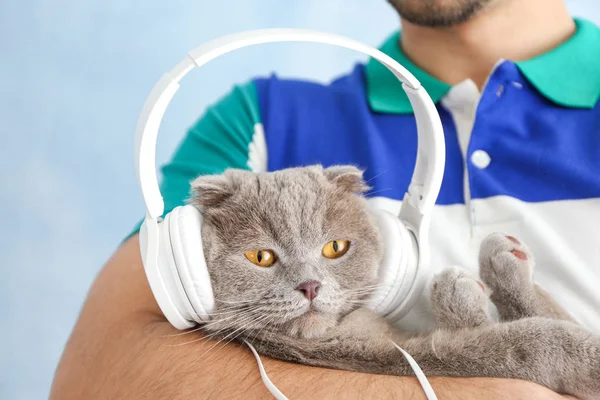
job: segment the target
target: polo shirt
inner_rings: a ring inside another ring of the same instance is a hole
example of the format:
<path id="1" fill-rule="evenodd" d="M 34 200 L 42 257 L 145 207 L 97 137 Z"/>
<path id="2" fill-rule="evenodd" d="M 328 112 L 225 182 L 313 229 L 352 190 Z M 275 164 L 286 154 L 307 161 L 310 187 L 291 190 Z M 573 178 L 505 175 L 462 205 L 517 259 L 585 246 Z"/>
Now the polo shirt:
<path id="1" fill-rule="evenodd" d="M 431 220 L 430 241 L 434 271 L 456 265 L 476 273 L 478 250 L 482 239 L 492 232 L 503 232 L 520 238 L 530 247 L 536 257 L 535 280 L 548 291 L 583 324 L 596 332 L 600 332 L 600 105 L 600 28 L 588 21 L 575 19 L 577 30 L 571 38 L 551 51 L 526 61 L 499 60 L 481 91 L 470 79 L 452 86 L 438 80 L 415 65 L 402 51 L 397 31 L 379 48 L 414 74 L 434 100 L 443 125 L 446 148 L 446 166 L 440 193 Z M 241 168 L 259 172 L 320 163 L 324 165 L 353 164 L 365 170 L 365 177 L 373 188 L 366 195 L 372 204 L 397 214 L 412 174 L 416 158 L 417 138 L 415 119 L 408 99 L 395 77 L 374 59 L 357 65 L 348 73 L 327 84 L 280 78 L 273 75 L 236 86 L 231 92 L 209 108 L 183 139 L 170 162 L 162 168 L 161 190 L 167 212 L 184 203 L 189 194 L 190 183 L 197 175 L 222 173 L 226 168 Z M 431 326 L 432 319 L 425 296 L 401 323 L 405 329 L 423 329 Z"/>

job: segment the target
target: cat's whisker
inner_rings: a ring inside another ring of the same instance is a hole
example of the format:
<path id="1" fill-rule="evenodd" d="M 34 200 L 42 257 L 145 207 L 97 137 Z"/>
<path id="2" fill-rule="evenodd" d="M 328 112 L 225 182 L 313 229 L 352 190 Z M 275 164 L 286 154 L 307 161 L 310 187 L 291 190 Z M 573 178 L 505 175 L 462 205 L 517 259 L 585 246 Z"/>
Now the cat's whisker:
<path id="1" fill-rule="evenodd" d="M 212 315 L 223 314 L 234 312 L 238 312 L 242 310 L 246 309 L 251 306 L 247 305 L 242 305 L 240 306 L 229 306 L 217 309 L 219 310 L 210 314 Z"/>
<path id="2" fill-rule="evenodd" d="M 382 285 L 382 283 L 378 281 L 375 281 L 375 282 L 361 286 L 358 289 L 362 288 L 377 287 Z"/>
<path id="3" fill-rule="evenodd" d="M 216 319 L 207 323 L 207 326 L 222 324 L 230 320 L 235 319 L 237 324 L 238 323 L 242 320 L 246 319 L 246 313 L 238 315 L 233 315 L 228 317 Z M 255 317 L 255 315 L 251 313 L 250 317 Z"/>
<path id="4" fill-rule="evenodd" d="M 370 298 L 350 298 L 346 300 L 344 301 L 346 302 L 366 302 L 370 301 Z"/>
<path id="5" fill-rule="evenodd" d="M 346 294 L 353 295 L 358 295 L 371 294 L 376 292 L 380 289 L 378 288 L 374 288 L 372 289 L 365 290 L 359 291 L 349 292 Z"/>
<path id="6" fill-rule="evenodd" d="M 273 304 L 279 304 L 288 302 L 289 300 L 285 299 L 277 300 L 270 300 L 266 301 L 261 299 L 255 300 L 257 299 L 254 300 L 230 301 L 221 300 L 217 300 L 217 302 L 223 303 L 227 305 L 231 305 L 235 307 L 242 307 L 248 305 L 257 305 L 261 306 Z"/>
<path id="7" fill-rule="evenodd" d="M 375 285 L 371 285 L 352 290 L 350 290 L 346 291 L 346 294 L 351 295 L 356 295 L 371 294 L 375 292 L 385 285 L 382 284 L 373 284 Z"/>
<path id="8" fill-rule="evenodd" d="M 197 339 L 183 343 L 173 344 L 175 345 L 169 345 L 169 347 L 177 347 L 201 341 L 206 339 L 210 339 L 214 337 L 219 335 L 222 329 L 221 329 L 207 335 L 203 335 L 203 336 Z M 254 314 L 248 313 L 248 315 L 240 315 L 238 321 L 238 322 L 242 323 L 251 321 L 252 319 L 256 317 Z M 224 321 L 224 319 L 220 319 L 222 320 L 211 321 L 205 324 L 201 327 L 193 331 L 195 331 L 209 327 L 212 325 L 216 325 L 220 322 Z"/>
<path id="9" fill-rule="evenodd" d="M 377 282 L 379 283 L 375 283 L 367 285 L 362 286 L 355 289 L 351 289 L 348 291 L 354 291 L 366 289 L 372 288 L 376 288 L 380 287 L 384 285 L 383 283 Z"/>
<path id="10" fill-rule="evenodd" d="M 174 334 L 164 335 L 160 337 L 164 338 L 171 337 L 176 337 L 185 335 L 196 332 L 202 329 L 202 326 L 199 326 L 199 327 L 182 332 Z"/>
<path id="11" fill-rule="evenodd" d="M 258 329 L 257 332 L 254 337 L 254 341 L 264 330 L 264 329 L 268 327 L 278 316 L 274 314 L 269 314 L 267 319 L 264 320 L 260 323 L 263 325 L 262 328 Z"/>
<path id="12" fill-rule="evenodd" d="M 347 297 L 348 301 L 352 301 L 357 300 L 365 301 L 371 298 L 374 293 L 365 293 L 359 295 L 349 296 Z"/>
<path id="13" fill-rule="evenodd" d="M 214 300 L 218 303 L 229 304 L 238 306 L 240 305 L 255 304 L 260 303 L 264 301 L 264 299 L 260 298 L 256 298 L 252 299 L 248 299 L 234 300 L 216 299 Z"/>
<path id="14" fill-rule="evenodd" d="M 237 305 L 242 304 L 247 304 L 256 303 L 256 300 L 248 300 L 234 301 L 220 300 L 216 300 L 216 302 L 220 303 Z"/>
<path id="15" fill-rule="evenodd" d="M 249 310 L 244 308 L 239 314 L 211 321 L 203 326 L 208 327 L 218 325 L 223 323 L 226 319 L 237 318 L 235 322 L 238 328 L 232 331 L 220 339 L 195 360 L 192 364 L 198 360 L 228 338 L 234 336 L 232 340 L 234 339 L 252 324 L 254 324 L 268 317 L 269 314 L 257 316 L 256 311 L 258 307 L 254 307 Z M 180 346 L 187 344 L 190 344 L 204 340 L 211 339 L 217 336 L 220 336 L 231 328 L 226 327 L 218 329 L 212 333 L 195 340 L 175 345 Z"/>
<path id="16" fill-rule="evenodd" d="M 206 360 L 207 362 L 216 354 L 221 350 L 228 344 L 239 337 L 247 329 L 242 329 L 242 331 L 232 337 L 211 355 L 211 357 Z M 261 330 L 269 323 L 267 322 L 271 320 L 275 317 L 272 315 L 267 314 L 258 319 L 255 323 L 259 323 L 263 324 L 263 328 Z"/>
<path id="17" fill-rule="evenodd" d="M 262 306 L 265 304 L 264 303 L 256 300 L 252 301 L 248 301 L 232 302 L 219 300 L 218 302 L 222 303 L 223 304 L 222 308 L 225 310 L 236 310 L 234 309 L 240 310 L 247 309 L 245 308 L 256 306 Z"/>
<path id="18" fill-rule="evenodd" d="M 216 319 L 207 323 L 206 326 L 215 325 L 229 320 L 235 318 L 237 323 L 238 323 L 247 319 L 256 317 L 255 313 L 256 313 L 257 309 L 253 309 L 253 310 L 246 311 L 233 315 L 223 318 Z"/>
<path id="19" fill-rule="evenodd" d="M 187 330 L 186 331 L 174 334 L 164 335 L 160 337 L 164 338 L 171 337 L 176 337 L 185 335 L 196 332 L 202 329 L 205 325 L 210 323 L 211 321 L 208 322 L 200 326 L 193 329 Z M 239 313 L 239 310 L 229 310 L 231 311 L 223 312 L 211 313 L 210 316 L 211 318 L 217 316 L 234 314 Z M 224 319 L 220 319 L 218 320 L 222 320 Z"/>
<path id="20" fill-rule="evenodd" d="M 173 345 L 169 345 L 169 347 L 178 347 L 198 342 L 205 340 L 212 339 L 215 337 L 220 335 L 223 331 L 227 329 L 225 326 L 224 328 L 213 330 L 215 331 L 206 331 L 200 338 L 192 340 L 187 342 L 175 344 Z M 202 327 L 205 328 L 207 324 L 206 325 Z"/>
<path id="21" fill-rule="evenodd" d="M 208 341 L 216 338 L 220 335 L 222 334 L 225 329 L 221 329 L 207 335 L 203 335 L 203 336 L 197 339 L 183 343 L 178 344 L 169 346 L 170 347 L 179 347 L 185 345 L 187 345 L 204 341 Z"/>
<path id="22" fill-rule="evenodd" d="M 262 332 L 276 317 L 276 316 L 272 314 L 271 317 L 271 318 L 268 322 L 264 323 L 262 328 L 259 330 L 258 331 L 256 335 L 254 336 L 254 340 L 256 340 L 256 339 Z"/>
<path id="23" fill-rule="evenodd" d="M 199 357 L 194 361 L 197 361 L 217 346 L 218 344 L 223 342 L 223 341 L 239 332 L 241 333 L 248 328 L 248 322 L 252 322 L 252 320 L 246 320 L 241 326 L 225 336 L 208 349 Z M 268 314 L 260 317 L 254 323 L 258 323 L 268 317 L 270 316 Z M 238 334 L 238 335 L 233 337 L 229 342 L 225 343 L 225 345 L 230 342 L 230 341 L 236 339 L 234 338 L 240 335 Z"/>
<path id="24" fill-rule="evenodd" d="M 365 181 L 366 184 L 388 172 L 388 169 L 385 170 L 378 174 Z"/>
<path id="25" fill-rule="evenodd" d="M 360 291 L 354 292 L 352 294 L 360 295 L 365 294 L 371 294 L 376 292 L 382 289 L 380 288 L 371 288 L 373 289 L 368 289 Z"/>
<path id="26" fill-rule="evenodd" d="M 236 314 L 242 314 L 248 312 L 253 312 L 264 307 L 260 304 L 254 304 L 252 305 L 248 305 L 228 306 L 215 313 L 211 313 L 211 317 L 216 316 Z"/>
<path id="27" fill-rule="evenodd" d="M 258 306 L 250 307 L 230 308 L 225 311 L 215 313 L 211 313 L 210 316 L 212 317 L 224 315 L 238 314 L 243 312 L 256 310 L 257 309 L 261 308 L 261 306 L 256 305 Z"/>
<path id="28" fill-rule="evenodd" d="M 196 339 L 187 342 L 175 344 L 173 344 L 165 345 L 168 347 L 178 347 L 191 344 L 193 343 L 200 342 L 204 340 L 210 339 L 219 333 L 218 331 L 208 335 L 204 335 Z"/>
<path id="29" fill-rule="evenodd" d="M 395 188 L 383 188 L 381 189 L 369 192 L 366 193 L 370 196 L 376 194 L 387 191 L 392 190 Z"/>
<path id="30" fill-rule="evenodd" d="M 346 296 L 348 298 L 352 298 L 350 299 L 357 298 L 363 298 L 374 294 L 378 292 L 378 290 L 374 289 L 375 290 L 361 292 L 347 293 Z"/>

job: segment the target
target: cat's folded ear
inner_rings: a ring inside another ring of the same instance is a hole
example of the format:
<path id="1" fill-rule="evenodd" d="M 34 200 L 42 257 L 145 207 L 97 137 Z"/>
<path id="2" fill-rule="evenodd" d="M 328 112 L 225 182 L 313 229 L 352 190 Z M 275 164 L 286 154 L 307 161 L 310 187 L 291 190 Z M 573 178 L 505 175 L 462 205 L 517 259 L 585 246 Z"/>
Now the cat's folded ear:
<path id="1" fill-rule="evenodd" d="M 213 175 L 201 175 L 191 182 L 191 194 L 190 203 L 202 210 L 203 209 L 215 207 L 219 205 L 234 193 L 234 186 L 230 174 L 224 173 L 225 174 Z"/>
<path id="2" fill-rule="evenodd" d="M 350 192 L 358 194 L 368 191 L 370 188 L 363 179 L 363 171 L 352 165 L 340 165 L 338 166 L 332 166 L 324 169 L 323 172 L 329 181 Z"/>

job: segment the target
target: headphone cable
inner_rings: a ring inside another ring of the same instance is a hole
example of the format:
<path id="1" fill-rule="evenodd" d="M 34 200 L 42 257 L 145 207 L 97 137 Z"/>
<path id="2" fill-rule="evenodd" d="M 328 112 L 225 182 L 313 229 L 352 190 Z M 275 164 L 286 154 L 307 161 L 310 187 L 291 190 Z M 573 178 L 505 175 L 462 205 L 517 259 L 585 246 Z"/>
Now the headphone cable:
<path id="1" fill-rule="evenodd" d="M 404 356 L 413 370 L 428 400 L 438 400 L 427 378 L 417 363 L 412 357 L 412 356 L 395 343 L 396 342 L 390 341 Z M 269 378 L 265 370 L 262 362 L 258 353 L 252 345 L 248 341 L 244 340 L 244 342 L 250 349 L 256 358 L 262 380 L 265 386 L 274 397 L 278 400 L 289 400 L 272 382 Z"/>

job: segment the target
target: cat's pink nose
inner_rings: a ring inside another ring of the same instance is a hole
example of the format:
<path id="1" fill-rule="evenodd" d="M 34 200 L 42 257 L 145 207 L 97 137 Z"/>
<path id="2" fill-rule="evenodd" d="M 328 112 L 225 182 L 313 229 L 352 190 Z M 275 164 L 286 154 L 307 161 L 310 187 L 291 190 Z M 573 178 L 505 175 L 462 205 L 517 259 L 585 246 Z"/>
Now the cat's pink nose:
<path id="1" fill-rule="evenodd" d="M 302 292 L 307 299 L 311 301 L 315 298 L 316 298 L 321 285 L 320 282 L 316 281 L 312 280 L 314 281 L 309 281 L 302 283 L 295 288 L 297 290 Z"/>

